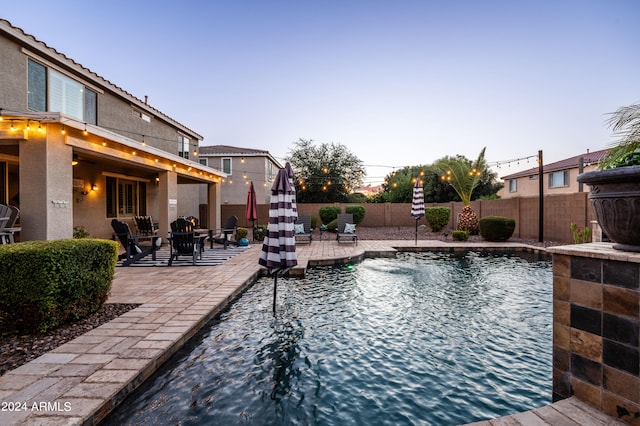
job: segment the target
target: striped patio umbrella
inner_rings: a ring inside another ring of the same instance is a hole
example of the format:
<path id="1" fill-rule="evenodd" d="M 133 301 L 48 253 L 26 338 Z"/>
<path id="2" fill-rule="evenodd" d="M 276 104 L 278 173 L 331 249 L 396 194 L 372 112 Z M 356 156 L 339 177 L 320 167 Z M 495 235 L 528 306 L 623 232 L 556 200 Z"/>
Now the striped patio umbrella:
<path id="1" fill-rule="evenodd" d="M 416 222 L 415 229 L 415 243 L 417 246 L 418 226 L 418 220 L 425 216 L 424 198 L 423 187 L 421 181 L 417 178 L 413 190 L 413 194 L 411 211 L 411 215 L 415 218 Z"/>
<path id="2" fill-rule="evenodd" d="M 274 289 L 273 310 L 275 314 L 277 284 L 277 276 L 285 274 L 290 268 L 298 264 L 295 249 L 295 241 L 294 224 L 297 218 L 297 209 L 295 189 L 293 182 L 293 172 L 288 162 L 285 168 L 279 170 L 271 190 L 272 194 L 270 200 L 269 217 L 267 234 L 264 240 L 258 263 L 267 268 L 270 275 L 274 275 Z"/>

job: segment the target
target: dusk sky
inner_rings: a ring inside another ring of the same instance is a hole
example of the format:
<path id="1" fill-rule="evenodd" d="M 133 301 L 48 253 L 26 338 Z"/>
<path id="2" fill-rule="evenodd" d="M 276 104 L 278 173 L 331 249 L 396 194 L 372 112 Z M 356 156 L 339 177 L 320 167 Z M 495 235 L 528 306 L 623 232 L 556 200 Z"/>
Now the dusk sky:
<path id="1" fill-rule="evenodd" d="M 148 95 L 149 104 L 204 136 L 201 146 L 222 144 L 266 150 L 282 161 L 299 138 L 343 144 L 369 167 L 367 181 L 376 184 L 396 167 L 429 164 L 445 156 L 460 154 L 474 160 L 485 145 L 487 161 L 492 163 L 536 155 L 542 149 L 545 163 L 607 147 L 614 139 L 606 123 L 607 115 L 620 107 L 640 102 L 640 0 L 434 1 L 228 1 L 34 0 L 26 2 L 2 2 L 1 17 L 141 99 Z M 500 176 L 535 166 L 535 158 L 528 164 L 497 170 Z"/>

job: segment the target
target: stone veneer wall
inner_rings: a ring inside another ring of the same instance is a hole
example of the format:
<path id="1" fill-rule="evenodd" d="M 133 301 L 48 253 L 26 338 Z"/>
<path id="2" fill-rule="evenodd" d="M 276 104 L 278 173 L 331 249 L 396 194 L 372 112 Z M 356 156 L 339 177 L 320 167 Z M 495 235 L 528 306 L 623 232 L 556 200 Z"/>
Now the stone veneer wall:
<path id="1" fill-rule="evenodd" d="M 623 252 L 612 249 L 610 243 L 592 243 L 588 244 L 556 247 L 549 250 L 553 253 L 553 399 L 557 401 L 574 395 L 610 415 L 632 424 L 640 424 L 640 351 L 639 338 L 640 308 L 640 253 Z"/>

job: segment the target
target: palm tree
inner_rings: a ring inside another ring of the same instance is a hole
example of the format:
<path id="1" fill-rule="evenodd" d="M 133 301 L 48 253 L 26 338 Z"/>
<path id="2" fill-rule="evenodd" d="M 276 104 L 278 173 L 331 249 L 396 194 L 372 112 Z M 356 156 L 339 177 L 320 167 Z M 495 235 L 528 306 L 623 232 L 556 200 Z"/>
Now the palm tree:
<path id="1" fill-rule="evenodd" d="M 621 107 L 613 113 L 611 113 L 608 122 L 614 133 L 619 138 L 599 165 L 600 169 L 614 168 L 640 164 L 640 103 L 627 106 Z"/>
<path id="2" fill-rule="evenodd" d="M 459 158 L 451 158 L 441 161 L 438 166 L 443 172 L 441 179 L 448 182 L 459 196 L 464 206 L 458 218 L 457 229 L 469 231 L 473 235 L 478 234 L 478 217 L 470 206 L 472 193 L 479 183 L 482 175 L 482 169 L 485 164 L 484 159 L 486 147 L 484 147 L 480 153 L 476 161 L 472 164 Z"/>

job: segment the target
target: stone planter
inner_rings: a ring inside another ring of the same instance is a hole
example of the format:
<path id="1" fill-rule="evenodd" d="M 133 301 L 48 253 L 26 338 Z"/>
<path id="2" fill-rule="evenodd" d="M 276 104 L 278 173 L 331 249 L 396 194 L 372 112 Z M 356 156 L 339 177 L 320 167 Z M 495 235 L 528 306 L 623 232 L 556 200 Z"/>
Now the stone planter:
<path id="1" fill-rule="evenodd" d="M 640 252 L 640 166 L 626 167 L 588 172 L 581 174 L 577 177 L 577 181 L 591 186 L 589 197 L 592 201 L 592 205 L 597 220 L 605 234 L 614 242 L 613 248 L 626 251 Z"/>

